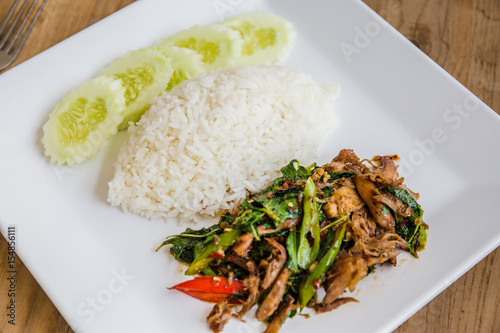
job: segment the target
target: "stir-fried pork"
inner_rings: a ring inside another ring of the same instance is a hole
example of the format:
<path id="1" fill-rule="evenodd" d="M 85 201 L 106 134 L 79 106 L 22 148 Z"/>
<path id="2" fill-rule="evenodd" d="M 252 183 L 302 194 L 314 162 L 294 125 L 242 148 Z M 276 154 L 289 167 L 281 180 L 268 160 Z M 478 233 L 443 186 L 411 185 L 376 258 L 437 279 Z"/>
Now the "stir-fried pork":
<path id="1" fill-rule="evenodd" d="M 287 281 L 291 274 L 291 271 L 285 267 L 281 272 L 278 277 L 274 283 L 272 288 L 259 308 L 256 315 L 257 319 L 263 321 L 274 313 L 277 309 L 282 299 L 285 292 L 286 288 Z"/>
<path id="2" fill-rule="evenodd" d="M 296 218 L 292 219 L 288 219 L 281 223 L 280 224 L 277 229 L 269 229 L 263 225 L 258 225 L 257 230 L 260 236 L 272 233 L 274 233 L 281 230 L 287 230 L 291 229 L 297 225 L 300 221 L 300 219 L 299 218 Z"/>
<path id="3" fill-rule="evenodd" d="M 266 238 L 267 242 L 273 247 L 272 254 L 273 259 L 265 265 L 266 267 L 265 271 L 265 275 L 260 286 L 264 289 L 266 289 L 270 287 L 276 279 L 281 270 L 286 263 L 287 255 L 286 250 L 282 244 L 281 244 L 273 238 Z"/>
<path id="4" fill-rule="evenodd" d="M 331 163 L 326 166 L 327 170 L 332 164 L 340 162 L 344 164 L 344 167 L 340 171 L 354 171 L 357 173 L 362 173 L 367 168 L 362 165 L 361 161 L 357 155 L 356 155 L 352 149 L 342 149 L 339 153 L 332 161 Z M 333 167 L 338 167 L 337 165 Z"/>
<path id="5" fill-rule="evenodd" d="M 324 285 L 326 294 L 322 301 L 322 305 L 327 305 L 335 301 L 343 292 L 347 287 L 351 291 L 353 291 L 358 281 L 362 278 L 367 275 L 367 264 L 361 257 L 347 257 L 346 258 L 340 259 L 335 262 L 328 272 Z"/>
<path id="6" fill-rule="evenodd" d="M 314 308 L 317 313 L 323 313 L 328 312 L 334 310 L 343 305 L 347 303 L 354 302 L 359 302 L 355 299 L 350 297 L 345 297 L 341 298 L 338 298 L 334 301 L 331 303 L 326 305 L 321 303 L 314 305 Z"/>
<path id="7" fill-rule="evenodd" d="M 352 213 L 351 219 L 347 222 L 346 235 L 346 239 L 358 239 L 360 238 L 367 239 L 375 234 L 376 228 L 376 223 L 369 218 L 367 209 L 364 207 Z"/>
<path id="8" fill-rule="evenodd" d="M 384 207 L 385 207 L 382 203 L 374 200 L 373 197 L 379 194 L 379 191 L 376 186 L 374 182 L 369 179 L 369 177 L 360 175 L 355 175 L 354 180 L 357 189 L 361 197 L 368 207 L 370 212 L 379 226 L 394 233 L 395 220 L 389 211 L 385 211 Z"/>
<path id="9" fill-rule="evenodd" d="M 254 237 L 252 234 L 247 232 L 241 236 L 237 242 L 233 247 L 233 251 L 237 254 L 242 257 L 246 257 L 251 247 Z"/>
<path id="10" fill-rule="evenodd" d="M 239 289 L 233 293 L 227 289 L 221 290 L 216 301 L 228 296 L 228 300 L 216 304 L 207 319 L 211 329 L 219 333 L 233 314 L 228 302 L 241 301 L 242 307 L 235 316 L 242 318 L 254 305 L 261 304 L 256 312 L 257 319 L 269 323 L 265 333 L 277 333 L 292 310 L 304 307 L 312 307 L 318 314 L 331 311 L 348 302 L 358 302 L 352 297 L 340 297 L 346 289 L 353 291 L 360 279 L 364 278 L 375 264 L 389 263 L 396 265 L 398 250 L 410 251 L 415 257 L 425 244 L 427 226 L 422 220 L 423 209 L 415 202 L 419 196 L 404 185 L 394 162 L 397 156 L 377 156 L 370 160 L 360 160 L 352 150 L 344 149 L 328 164 L 318 167 L 314 166 L 306 167 L 296 166 L 294 161 L 282 169 L 283 177 L 276 179 L 269 188 L 250 196 L 237 214 L 221 221 L 218 225 L 209 230 L 191 231 L 197 236 L 189 241 L 205 242 L 195 246 L 185 239 L 178 242 L 171 238 L 168 242 L 177 246 L 175 255 L 182 256 L 184 262 L 193 261 L 194 249 L 209 248 L 203 234 L 213 235 L 214 254 L 193 263 L 197 265 L 206 264 L 194 273 L 206 272 L 215 273 L 219 278 L 237 282 Z M 317 289 L 323 287 L 326 295 L 319 301 Z M 213 286 L 209 286 L 208 295 L 213 294 Z M 189 244 L 189 249 L 184 249 L 185 244 Z"/>
<path id="11" fill-rule="evenodd" d="M 356 189 L 349 186 L 344 185 L 339 188 L 333 192 L 333 194 L 323 208 L 328 218 L 334 218 L 345 215 L 348 213 L 354 212 L 364 206 L 364 203 L 357 192 Z"/>
<path id="12" fill-rule="evenodd" d="M 404 179 L 399 177 L 397 170 L 397 166 L 395 165 L 394 160 L 392 156 L 377 156 L 372 159 L 375 162 L 379 162 L 381 165 L 366 175 L 373 181 L 381 184 L 394 186 L 402 183 Z"/>
<path id="13" fill-rule="evenodd" d="M 280 329 L 288 315 L 289 312 L 298 308 L 299 306 L 296 304 L 294 304 L 295 300 L 292 296 L 289 295 L 284 304 L 278 311 L 278 313 L 273 319 L 267 327 L 264 333 L 277 333 Z"/>
<path id="14" fill-rule="evenodd" d="M 396 250 L 397 248 L 405 250 L 409 250 L 405 241 L 397 234 L 386 232 L 387 233 L 380 234 L 375 237 L 372 237 L 368 239 L 358 239 L 349 251 L 352 255 L 359 256 L 365 259 L 367 266 L 383 263 L 387 261 L 394 265 L 396 264 L 396 259 L 398 254 Z"/>
<path id="15" fill-rule="evenodd" d="M 254 275 L 249 275 L 244 281 L 243 279 L 243 284 L 247 290 L 248 294 L 247 299 L 243 305 L 241 310 L 237 314 L 240 318 L 244 316 L 258 301 L 261 293 L 259 288 L 260 280 L 258 276 Z"/>
<path id="16" fill-rule="evenodd" d="M 207 321 L 211 330 L 214 332 L 218 332 L 222 331 L 224 327 L 231 318 L 232 316 L 232 311 L 227 301 L 221 301 L 214 305 L 214 306 L 207 318 Z"/>
<path id="17" fill-rule="evenodd" d="M 253 275 L 257 275 L 258 271 L 257 265 L 256 264 L 253 260 L 247 257 L 242 257 L 238 255 L 229 255 L 227 256 L 226 257 L 226 261 L 233 263 L 249 272 L 249 274 Z"/>

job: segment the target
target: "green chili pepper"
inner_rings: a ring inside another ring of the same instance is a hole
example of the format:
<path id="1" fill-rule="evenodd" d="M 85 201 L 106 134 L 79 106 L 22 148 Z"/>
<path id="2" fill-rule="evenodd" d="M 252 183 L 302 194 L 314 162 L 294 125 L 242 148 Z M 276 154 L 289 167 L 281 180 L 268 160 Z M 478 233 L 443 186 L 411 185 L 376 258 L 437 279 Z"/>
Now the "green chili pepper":
<path id="1" fill-rule="evenodd" d="M 286 245 L 287 249 L 288 257 L 287 267 L 292 271 L 294 272 L 298 272 L 299 271 L 297 261 L 297 237 L 296 232 L 292 231 L 291 230 L 286 239 Z"/>
<path id="2" fill-rule="evenodd" d="M 318 255 L 320 242 L 319 211 L 316 202 L 316 187 L 311 177 L 308 177 L 304 190 L 303 213 L 303 218 L 302 222 L 297 255 L 297 262 L 299 267 L 306 270 L 314 261 Z M 309 236 L 313 238 L 313 246 L 310 245 Z"/>
<path id="3" fill-rule="evenodd" d="M 215 241 L 213 241 L 204 248 L 189 266 L 185 273 L 187 275 L 193 275 L 198 273 L 206 268 L 216 257 L 208 257 L 213 253 L 221 249 L 225 249 L 235 243 L 242 233 L 241 229 L 232 229 L 224 233 L 219 236 L 219 240 L 216 246 Z"/>
<path id="4" fill-rule="evenodd" d="M 307 278 L 303 280 L 299 288 L 299 302 L 301 306 L 306 306 L 307 304 L 314 295 L 315 289 L 313 285 L 314 282 L 322 278 L 326 273 L 333 263 L 338 253 L 341 246 L 345 231 L 346 227 L 346 223 L 342 223 L 344 224 L 336 230 L 334 239 L 333 243 L 331 247 L 316 266 L 313 271 L 309 274 Z"/>

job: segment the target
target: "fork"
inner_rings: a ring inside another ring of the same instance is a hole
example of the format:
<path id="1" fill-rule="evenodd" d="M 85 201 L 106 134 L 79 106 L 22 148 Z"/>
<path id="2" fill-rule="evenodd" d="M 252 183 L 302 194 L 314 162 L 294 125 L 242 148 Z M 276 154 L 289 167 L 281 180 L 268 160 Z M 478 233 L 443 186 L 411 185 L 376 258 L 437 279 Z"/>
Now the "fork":
<path id="1" fill-rule="evenodd" d="M 38 0 L 34 0 L 19 24 L 19 22 L 24 11 L 30 0 L 25 0 L 15 17 L 8 27 L 9 21 L 15 10 L 20 0 L 16 0 L 0 24 L 0 71 L 7 67 L 16 58 L 24 44 L 34 25 L 47 0 L 43 0 L 34 17 L 29 25 L 23 33 L 23 29 L 28 21 L 30 15 L 35 7 Z"/>

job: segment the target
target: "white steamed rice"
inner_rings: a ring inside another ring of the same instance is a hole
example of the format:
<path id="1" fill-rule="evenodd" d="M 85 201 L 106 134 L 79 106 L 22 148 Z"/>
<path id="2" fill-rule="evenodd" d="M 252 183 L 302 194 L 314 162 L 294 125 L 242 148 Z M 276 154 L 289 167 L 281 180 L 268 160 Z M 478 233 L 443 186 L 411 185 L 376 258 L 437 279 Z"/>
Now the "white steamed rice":
<path id="1" fill-rule="evenodd" d="M 121 206 L 123 210 L 139 214 L 149 218 L 162 217 L 177 217 L 183 220 L 196 221 L 210 217 L 227 210 L 233 211 L 246 196 L 248 191 L 258 191 L 279 175 L 279 169 L 296 157 L 303 165 L 310 163 L 317 157 L 318 147 L 323 141 L 332 123 L 331 105 L 339 93 L 338 86 L 333 84 L 319 85 L 308 75 L 300 71 L 278 66 L 249 66 L 223 69 L 184 82 L 171 91 L 153 100 L 151 107 L 136 125 L 130 127 L 128 141 L 121 148 L 115 167 L 115 174 L 109 185 L 108 201 L 114 206 Z"/>

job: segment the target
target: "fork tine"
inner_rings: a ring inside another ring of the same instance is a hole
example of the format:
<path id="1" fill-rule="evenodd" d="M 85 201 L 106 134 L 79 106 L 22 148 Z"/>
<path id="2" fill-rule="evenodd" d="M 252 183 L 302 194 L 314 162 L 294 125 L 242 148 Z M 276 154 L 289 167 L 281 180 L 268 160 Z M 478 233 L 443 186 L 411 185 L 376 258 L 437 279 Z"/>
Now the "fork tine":
<path id="1" fill-rule="evenodd" d="M 16 0 L 0 24 L 0 37 L 3 31 L 3 30 L 7 24 L 15 9 L 19 1 L 20 0 Z"/>
<path id="2" fill-rule="evenodd" d="M 21 8 L 16 15 L 13 21 L 9 27 L 7 31 L 3 37 L 0 41 L 0 48 L 2 48 L 5 44 L 10 36 L 11 33 L 17 23 L 29 0 L 25 0 Z"/>
<path id="3" fill-rule="evenodd" d="M 16 57 L 20 50 L 23 46 L 27 39 L 31 31 L 47 0 L 43 0 L 43 1 L 36 13 L 34 17 L 24 34 L 22 38 L 12 51 L 13 55 L 13 57 Z M 37 3 L 38 0 L 33 1 Z"/>
<path id="4" fill-rule="evenodd" d="M 36 4 L 38 0 L 33 0 L 33 1 L 26 14 L 25 14 L 23 19 L 19 25 L 13 36 L 10 40 L 10 42 L 6 48 L 5 47 L 5 52 L 9 53 L 10 50 L 18 38 L 27 22 L 29 17 L 30 17 L 32 11 Z"/>

